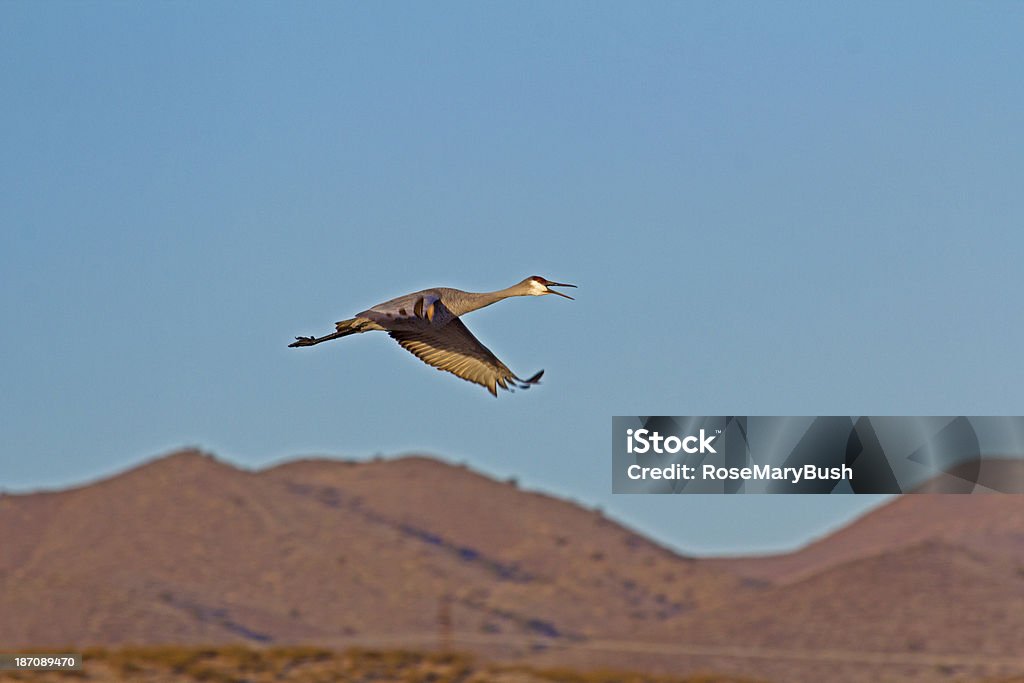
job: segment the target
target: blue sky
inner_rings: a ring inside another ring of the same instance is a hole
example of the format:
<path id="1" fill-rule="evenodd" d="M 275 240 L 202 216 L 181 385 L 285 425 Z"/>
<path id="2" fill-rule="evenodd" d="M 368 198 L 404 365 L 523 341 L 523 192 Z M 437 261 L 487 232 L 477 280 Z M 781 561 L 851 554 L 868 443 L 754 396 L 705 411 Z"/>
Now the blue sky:
<path id="1" fill-rule="evenodd" d="M 613 496 L 610 492 L 610 415 L 1022 414 L 1024 323 L 1020 311 L 1024 162 L 1024 5 L 1013 3 L 6 3 L 0 4 L 0 311 L 0 487 L 10 491 L 59 486 L 105 475 L 182 445 L 196 445 L 249 468 L 311 453 L 357 458 L 423 451 L 584 502 L 687 552 L 736 552 L 791 547 L 835 525 L 880 498 Z M 468 327 L 521 376 L 547 369 L 542 387 L 498 398 L 422 364 L 383 335 L 368 334 L 311 349 L 286 349 L 293 335 L 329 332 L 333 322 L 393 296 L 436 284 L 477 291 L 501 288 L 533 274 L 579 285 L 577 302 L 552 297 L 510 300 L 466 317 Z"/>

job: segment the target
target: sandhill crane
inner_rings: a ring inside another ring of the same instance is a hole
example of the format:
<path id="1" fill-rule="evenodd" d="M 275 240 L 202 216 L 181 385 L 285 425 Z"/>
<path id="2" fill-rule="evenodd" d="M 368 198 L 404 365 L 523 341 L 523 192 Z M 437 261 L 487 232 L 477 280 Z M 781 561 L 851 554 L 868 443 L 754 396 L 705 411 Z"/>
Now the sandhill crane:
<path id="1" fill-rule="evenodd" d="M 550 287 L 576 287 L 575 285 L 553 282 L 538 276 L 532 276 L 508 288 L 492 292 L 476 293 L 441 287 L 419 291 L 390 300 L 357 314 L 354 318 L 337 322 L 335 332 L 321 337 L 299 337 L 288 347 L 303 347 L 354 334 L 377 330 L 384 330 L 403 347 L 431 366 L 487 388 L 496 397 L 498 387 L 509 390 L 513 387 L 524 389 L 539 382 L 544 370 L 525 380 L 518 377 L 471 333 L 461 321 L 460 316 L 513 296 L 536 296 L 554 294 L 570 299 L 571 297 Z"/>

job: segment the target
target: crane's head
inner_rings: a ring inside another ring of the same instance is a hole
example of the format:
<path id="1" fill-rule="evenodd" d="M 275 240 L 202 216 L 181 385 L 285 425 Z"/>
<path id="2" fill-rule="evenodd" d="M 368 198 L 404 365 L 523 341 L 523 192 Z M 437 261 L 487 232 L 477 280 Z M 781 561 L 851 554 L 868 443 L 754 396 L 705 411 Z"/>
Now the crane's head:
<path id="1" fill-rule="evenodd" d="M 527 286 L 529 295 L 538 296 L 548 294 L 555 294 L 571 300 L 574 298 L 561 292 L 551 289 L 551 287 L 576 287 L 576 285 L 554 282 L 539 276 L 533 276 L 526 279 L 523 284 Z"/>

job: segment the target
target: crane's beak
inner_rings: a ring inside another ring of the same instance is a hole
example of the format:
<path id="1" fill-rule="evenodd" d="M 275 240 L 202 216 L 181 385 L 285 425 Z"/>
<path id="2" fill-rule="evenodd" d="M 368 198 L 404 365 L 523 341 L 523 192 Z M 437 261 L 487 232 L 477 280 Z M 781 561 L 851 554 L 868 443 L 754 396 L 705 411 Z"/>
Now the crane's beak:
<path id="1" fill-rule="evenodd" d="M 555 294 L 574 301 L 573 297 L 558 291 L 552 289 L 550 288 L 554 286 L 563 287 L 571 287 L 576 288 L 576 285 L 562 283 L 548 282 L 544 285 L 548 288 L 546 293 Z"/>

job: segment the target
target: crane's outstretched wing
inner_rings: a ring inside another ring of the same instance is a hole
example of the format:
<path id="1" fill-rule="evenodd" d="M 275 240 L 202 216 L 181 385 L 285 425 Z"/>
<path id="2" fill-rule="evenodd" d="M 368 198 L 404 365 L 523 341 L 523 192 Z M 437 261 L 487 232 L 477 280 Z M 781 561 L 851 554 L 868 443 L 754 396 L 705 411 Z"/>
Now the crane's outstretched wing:
<path id="1" fill-rule="evenodd" d="M 396 330 L 389 331 L 389 335 L 403 347 L 428 364 L 440 370 L 451 372 L 461 378 L 484 386 L 496 397 L 498 385 L 503 389 L 512 389 L 509 385 L 523 389 L 539 382 L 544 370 L 525 380 L 519 378 L 472 334 L 459 318 L 455 318 L 440 328 L 427 327 L 416 331 Z"/>

